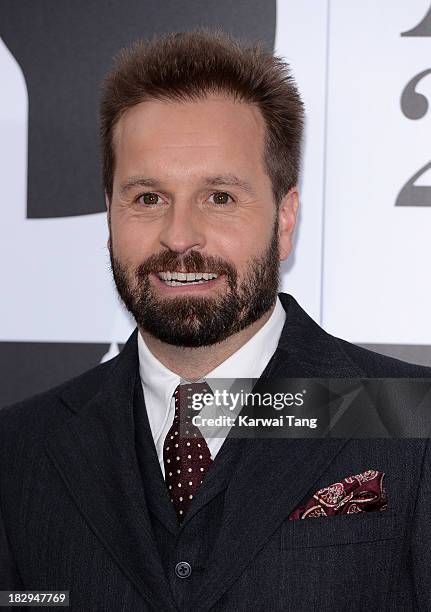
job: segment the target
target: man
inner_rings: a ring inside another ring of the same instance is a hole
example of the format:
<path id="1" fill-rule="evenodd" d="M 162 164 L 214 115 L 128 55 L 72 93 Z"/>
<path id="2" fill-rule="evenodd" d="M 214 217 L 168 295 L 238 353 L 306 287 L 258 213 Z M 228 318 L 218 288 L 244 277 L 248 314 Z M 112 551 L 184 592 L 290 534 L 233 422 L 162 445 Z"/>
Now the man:
<path id="1" fill-rule="evenodd" d="M 366 610 L 430 610 L 430 463 L 428 440 L 322 439 L 206 439 L 196 427 L 189 438 L 178 433 L 187 407 L 180 397 L 184 380 L 188 389 L 207 389 L 216 378 L 306 378 L 429 377 L 429 370 L 378 355 L 328 335 L 310 319 L 291 296 L 277 292 L 279 262 L 290 255 L 298 205 L 298 176 L 303 109 L 296 87 L 282 61 L 258 49 L 245 49 L 224 36 L 196 32 L 168 36 L 125 50 L 105 82 L 101 110 L 103 165 L 109 228 L 108 246 L 117 290 L 138 324 L 120 355 L 73 380 L 1 412 L 0 585 L 4 589 L 69 591 L 72 610 Z M 327 500 L 341 489 L 347 494 L 336 507 Z M 380 489 L 367 509 L 371 486 L 378 481 Z"/>

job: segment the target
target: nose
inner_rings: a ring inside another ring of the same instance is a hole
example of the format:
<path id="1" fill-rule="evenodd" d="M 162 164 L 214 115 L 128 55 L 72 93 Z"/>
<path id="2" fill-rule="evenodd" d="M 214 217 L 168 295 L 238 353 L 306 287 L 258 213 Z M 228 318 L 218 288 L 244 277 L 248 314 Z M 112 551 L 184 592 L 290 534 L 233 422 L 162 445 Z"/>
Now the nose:
<path id="1" fill-rule="evenodd" d="M 205 245 L 205 235 L 204 231 L 203 220 L 200 216 L 198 211 L 193 210 L 193 206 L 185 203 L 177 202 L 172 205 L 169 211 L 164 218 L 164 224 L 160 233 L 160 241 L 161 245 L 175 252 L 183 254 L 192 249 L 202 249 Z"/>

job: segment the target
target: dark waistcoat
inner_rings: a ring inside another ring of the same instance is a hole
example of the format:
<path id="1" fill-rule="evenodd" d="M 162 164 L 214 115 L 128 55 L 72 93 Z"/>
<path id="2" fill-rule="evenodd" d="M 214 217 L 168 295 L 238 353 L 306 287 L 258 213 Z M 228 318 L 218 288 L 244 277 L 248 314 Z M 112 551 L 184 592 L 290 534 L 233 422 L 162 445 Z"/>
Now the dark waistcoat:
<path id="1" fill-rule="evenodd" d="M 181 527 L 178 522 L 159 463 L 146 410 L 140 378 L 137 377 L 134 396 L 135 439 L 137 458 L 154 536 L 164 570 L 175 602 L 180 609 L 192 599 L 200 583 L 218 534 L 223 515 L 225 493 L 232 475 L 237 467 L 243 441 L 236 439 L 226 439 L 207 473 L 190 506 Z M 177 576 L 176 565 L 186 561 L 191 566 L 191 574 L 185 578 Z"/>

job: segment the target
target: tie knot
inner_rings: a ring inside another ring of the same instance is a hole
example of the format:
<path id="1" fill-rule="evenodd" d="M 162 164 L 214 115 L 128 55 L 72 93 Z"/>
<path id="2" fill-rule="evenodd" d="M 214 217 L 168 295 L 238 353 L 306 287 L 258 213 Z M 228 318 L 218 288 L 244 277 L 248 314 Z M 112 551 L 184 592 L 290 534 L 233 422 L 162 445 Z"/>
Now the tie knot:
<path id="1" fill-rule="evenodd" d="M 186 415 L 190 416 L 192 410 L 194 398 L 195 395 L 200 396 L 196 399 L 200 400 L 203 394 L 212 394 L 212 390 L 206 382 L 198 382 L 196 383 L 187 383 L 178 385 L 174 393 L 176 409 L 177 413 L 184 416 Z"/>
<path id="2" fill-rule="evenodd" d="M 181 394 L 179 395 L 184 395 L 187 399 L 191 399 L 193 394 L 204 393 L 213 393 L 207 382 L 203 381 L 201 382 L 187 383 L 183 383 L 177 386 L 176 390 Z"/>

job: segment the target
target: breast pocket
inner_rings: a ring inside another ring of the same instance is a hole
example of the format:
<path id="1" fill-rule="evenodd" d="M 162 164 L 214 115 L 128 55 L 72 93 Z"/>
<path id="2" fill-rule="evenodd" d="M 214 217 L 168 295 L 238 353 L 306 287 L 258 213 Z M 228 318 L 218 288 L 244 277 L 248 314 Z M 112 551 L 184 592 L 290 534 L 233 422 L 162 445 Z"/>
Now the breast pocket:
<path id="1" fill-rule="evenodd" d="M 284 530 L 285 544 L 292 548 L 309 548 L 378 541 L 390 540 L 401 536 L 397 528 L 396 515 L 392 509 L 383 511 L 365 512 L 328 517 L 320 517 L 286 521 Z"/>
<path id="2" fill-rule="evenodd" d="M 280 609 L 293 611 L 318 610 L 322 612 L 337 610 L 349 610 L 356 612 L 367 610 L 384 610 L 391 590 L 391 582 L 401 554 L 403 545 L 402 531 L 399 527 L 398 514 L 393 510 L 386 510 L 328 517 L 323 517 L 286 521 L 283 526 L 282 547 L 283 552 L 281 565 L 283 576 L 281 590 L 283 605 Z"/>

